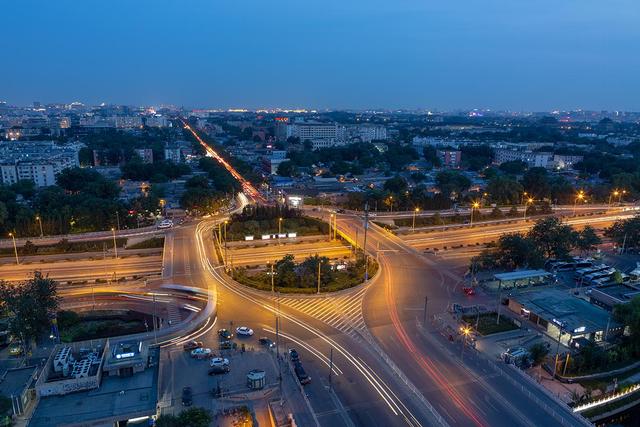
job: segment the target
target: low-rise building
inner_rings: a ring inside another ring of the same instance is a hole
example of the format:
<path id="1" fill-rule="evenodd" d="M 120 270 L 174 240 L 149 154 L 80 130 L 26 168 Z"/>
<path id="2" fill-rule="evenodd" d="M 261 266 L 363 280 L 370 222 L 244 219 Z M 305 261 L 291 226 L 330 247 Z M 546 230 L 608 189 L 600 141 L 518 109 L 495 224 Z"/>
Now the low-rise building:
<path id="1" fill-rule="evenodd" d="M 552 338 L 570 346 L 577 340 L 583 338 L 597 343 L 608 339 L 623 332 L 623 326 L 613 320 L 611 313 L 598 306 L 591 304 L 587 301 L 576 297 L 565 291 L 554 289 L 544 289 L 535 291 L 525 292 L 509 297 L 508 306 L 511 311 L 527 319 L 539 327 Z"/>
<path id="2" fill-rule="evenodd" d="M 134 150 L 137 155 L 141 158 L 142 162 L 146 164 L 153 163 L 153 150 L 149 148 L 144 148 L 140 149 L 136 149 Z"/>
<path id="3" fill-rule="evenodd" d="M 81 147 L 79 144 L 57 145 L 52 141 L 42 141 L 40 142 L 9 142 L 0 144 L 0 177 L 3 183 L 9 185 L 13 184 L 20 180 L 26 180 L 33 181 L 38 188 L 56 184 L 56 175 L 64 169 L 79 166 L 79 151 Z"/>
<path id="4" fill-rule="evenodd" d="M 443 166 L 449 168 L 459 168 L 461 161 L 461 151 L 457 150 L 448 150 L 437 150 L 437 154 L 441 161 Z"/>

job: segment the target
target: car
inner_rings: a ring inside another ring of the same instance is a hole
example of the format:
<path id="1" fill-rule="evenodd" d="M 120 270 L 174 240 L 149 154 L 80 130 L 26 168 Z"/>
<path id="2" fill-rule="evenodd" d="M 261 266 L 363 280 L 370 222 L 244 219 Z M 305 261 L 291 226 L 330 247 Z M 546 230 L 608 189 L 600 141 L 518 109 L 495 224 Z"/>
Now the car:
<path id="1" fill-rule="evenodd" d="M 215 357 L 210 360 L 210 365 L 211 367 L 218 366 L 228 366 L 229 364 L 229 360 L 226 358 L 219 357 Z"/>
<path id="2" fill-rule="evenodd" d="M 345 210 L 343 209 L 338 209 L 337 208 L 336 213 L 344 214 L 345 212 Z"/>
<path id="3" fill-rule="evenodd" d="M 294 370 L 297 377 L 301 385 L 305 385 L 310 383 L 311 381 L 311 377 L 307 375 L 301 363 L 297 362 L 294 366 Z"/>
<path id="4" fill-rule="evenodd" d="M 218 332 L 219 337 L 222 339 L 226 340 L 230 340 L 233 336 L 233 335 L 229 330 L 225 329 L 220 329 Z"/>
<path id="5" fill-rule="evenodd" d="M 238 336 L 252 336 L 254 333 L 254 331 L 250 328 L 246 326 L 241 326 L 236 328 L 236 332 Z"/>
<path id="6" fill-rule="evenodd" d="M 192 349 L 191 353 L 191 357 L 199 359 L 203 359 L 206 358 L 211 357 L 212 352 L 210 348 L 197 348 L 193 350 Z"/>
<path id="7" fill-rule="evenodd" d="M 475 289 L 472 287 L 470 287 L 466 286 L 468 287 L 463 287 L 462 289 L 465 294 L 469 296 L 475 295 Z"/>
<path id="8" fill-rule="evenodd" d="M 298 352 L 294 349 L 289 349 L 289 357 L 292 362 L 297 362 L 300 360 Z"/>
<path id="9" fill-rule="evenodd" d="M 19 356 L 23 354 L 23 347 L 22 343 L 16 342 L 14 342 L 9 346 L 8 351 L 11 356 Z"/>
<path id="10" fill-rule="evenodd" d="M 183 388 L 182 393 L 182 405 L 185 406 L 191 406 L 193 402 L 193 393 L 191 387 L 187 386 Z"/>
<path id="11" fill-rule="evenodd" d="M 167 229 L 173 227 L 173 222 L 174 221 L 166 219 L 168 220 L 164 220 L 159 223 L 158 223 L 156 227 L 159 229 Z"/>
<path id="12" fill-rule="evenodd" d="M 208 370 L 208 375 L 219 375 L 229 373 L 230 369 L 228 365 L 216 365 L 212 367 Z"/>
<path id="13" fill-rule="evenodd" d="M 198 348 L 202 348 L 203 347 L 203 343 L 199 341 L 193 341 L 195 340 L 187 342 L 183 345 L 183 349 L 186 351 L 190 351 Z"/>
<path id="14" fill-rule="evenodd" d="M 270 339 L 266 337 L 263 337 L 259 338 L 259 343 L 264 346 L 268 348 L 272 348 L 275 347 L 275 343 Z"/>

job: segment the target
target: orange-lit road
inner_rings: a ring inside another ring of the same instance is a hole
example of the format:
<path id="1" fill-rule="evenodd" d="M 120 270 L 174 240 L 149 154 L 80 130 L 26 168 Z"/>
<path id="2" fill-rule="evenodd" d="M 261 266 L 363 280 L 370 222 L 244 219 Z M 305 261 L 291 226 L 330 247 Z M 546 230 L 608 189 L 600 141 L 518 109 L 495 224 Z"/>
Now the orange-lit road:
<path id="1" fill-rule="evenodd" d="M 265 202 L 264 198 L 259 193 L 248 180 L 247 180 L 232 166 L 198 135 L 198 134 L 184 119 L 180 119 L 183 124 L 184 128 L 188 130 L 206 151 L 209 156 L 217 160 L 241 185 L 244 192 L 255 202 L 259 201 L 261 202 Z"/>

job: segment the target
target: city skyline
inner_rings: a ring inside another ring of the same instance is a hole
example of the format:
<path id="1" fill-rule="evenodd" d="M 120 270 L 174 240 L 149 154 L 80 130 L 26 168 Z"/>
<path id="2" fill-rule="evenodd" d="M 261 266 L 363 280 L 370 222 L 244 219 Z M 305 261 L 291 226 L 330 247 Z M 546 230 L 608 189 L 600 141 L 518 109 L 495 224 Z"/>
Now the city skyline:
<path id="1" fill-rule="evenodd" d="M 4 50 L 14 65 L 0 69 L 0 80 L 12 83 L 4 88 L 1 97 L 13 104 L 47 103 L 76 98 L 88 104 L 119 103 L 139 105 L 170 104 L 194 107 L 242 108 L 391 109 L 483 109 L 519 111 L 543 111 L 580 109 L 639 111 L 640 89 L 633 78 L 640 60 L 630 53 L 640 35 L 636 24 L 640 6 L 628 0 L 618 1 L 616 7 L 595 1 L 554 3 L 547 1 L 530 6 L 494 0 L 480 4 L 448 5 L 409 1 L 393 4 L 378 2 L 340 4 L 334 1 L 301 5 L 293 2 L 226 4 L 198 1 L 185 8 L 169 2 L 114 3 L 88 6 L 67 1 L 52 5 L 36 0 L 6 6 L 11 17 L 2 31 L 21 43 L 4 43 Z"/>

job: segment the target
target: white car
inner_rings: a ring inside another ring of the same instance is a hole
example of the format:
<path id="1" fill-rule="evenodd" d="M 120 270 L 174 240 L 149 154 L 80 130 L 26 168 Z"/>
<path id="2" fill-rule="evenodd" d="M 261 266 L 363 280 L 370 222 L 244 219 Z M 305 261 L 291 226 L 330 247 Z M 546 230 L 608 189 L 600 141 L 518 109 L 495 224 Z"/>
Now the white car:
<path id="1" fill-rule="evenodd" d="M 215 357 L 210 360 L 210 366 L 213 367 L 219 366 L 220 367 L 229 365 L 229 361 L 227 358 Z"/>
<path id="2" fill-rule="evenodd" d="M 255 333 L 254 332 L 251 328 L 245 326 L 241 326 L 236 328 L 236 332 L 238 336 L 251 336 Z"/>
<path id="3" fill-rule="evenodd" d="M 158 229 L 167 229 L 173 227 L 173 221 L 168 219 L 160 222 L 157 226 Z"/>
<path id="4" fill-rule="evenodd" d="M 191 357 L 199 359 L 202 359 L 207 358 L 211 356 L 212 352 L 210 348 L 197 348 L 193 350 L 192 349 L 191 353 Z"/>

